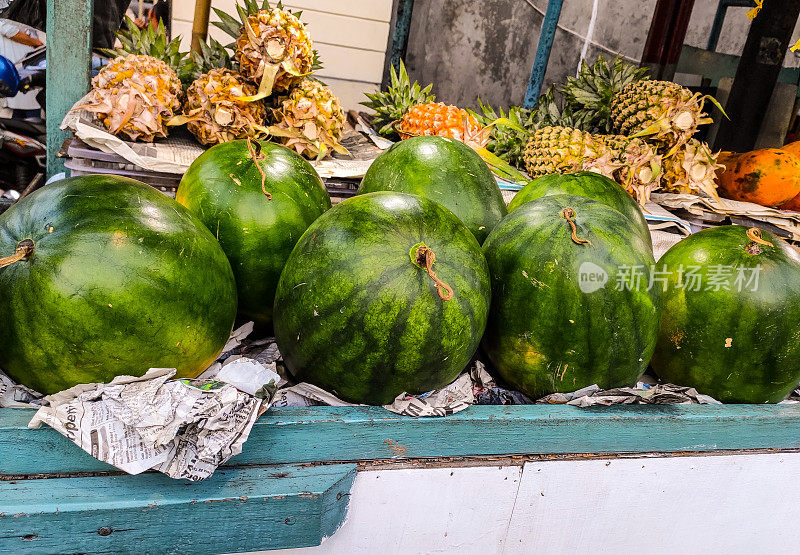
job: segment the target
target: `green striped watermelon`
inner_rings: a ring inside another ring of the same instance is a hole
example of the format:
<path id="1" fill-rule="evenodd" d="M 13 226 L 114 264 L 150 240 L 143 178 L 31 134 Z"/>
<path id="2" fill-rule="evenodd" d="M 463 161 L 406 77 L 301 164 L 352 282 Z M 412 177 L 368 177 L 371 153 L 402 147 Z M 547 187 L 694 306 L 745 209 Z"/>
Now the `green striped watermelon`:
<path id="1" fill-rule="evenodd" d="M 658 375 L 666 381 L 692 387 L 723 402 L 740 403 L 773 403 L 783 400 L 800 382 L 800 255 L 782 240 L 767 232 L 739 226 L 721 226 L 699 232 L 674 245 L 658 262 L 668 272 L 669 286 L 664 298 L 664 311 L 658 343 L 652 364 Z"/>
<path id="2" fill-rule="evenodd" d="M 25 257 L 0 269 L 0 367 L 13 379 L 43 393 L 53 393 L 80 383 L 109 381 L 117 375 L 142 375 L 151 367 L 177 368 L 179 376 L 194 377 L 206 368 L 218 355 L 228 339 L 236 313 L 236 289 L 230 265 L 214 237 L 188 210 L 156 190 L 134 180 L 111 176 L 87 176 L 62 180 L 38 190 L 0 216 L 0 253 L 8 256 L 18 250 Z"/>
<path id="3" fill-rule="evenodd" d="M 647 222 L 638 203 L 616 182 L 600 174 L 588 171 L 582 171 L 566 174 L 550 174 L 533 180 L 517 193 L 508 206 L 509 213 L 526 203 L 548 195 L 568 194 L 586 197 L 603 203 L 617 210 L 630 219 L 635 230 L 640 233 L 647 243 L 652 245 L 651 238 Z"/>
<path id="4" fill-rule="evenodd" d="M 487 239 L 483 247 L 492 277 L 492 303 L 483 347 L 501 376 L 514 387 L 534 398 L 555 392 L 569 392 L 594 384 L 604 388 L 633 385 L 646 368 L 655 346 L 661 310 L 661 297 L 659 288 L 647 289 L 654 259 L 648 244 L 637 234 L 630 234 L 630 221 L 619 212 L 597 201 L 573 195 L 552 195 L 526 203 L 504 218 Z"/>
<path id="5" fill-rule="evenodd" d="M 239 140 L 219 144 L 209 149 L 195 160 L 182 179 L 175 199 L 195 214 L 218 239 L 232 266 L 237 285 L 240 315 L 266 325 L 271 323 L 275 289 L 286 260 L 305 229 L 331 205 L 330 198 L 321 180 L 311 164 L 289 149 L 272 143 Z M 261 173 L 253 158 L 257 158 Z"/>
<path id="6" fill-rule="evenodd" d="M 279 281 L 275 302 L 275 336 L 286 365 L 297 379 L 311 382 L 353 403 L 388 404 L 401 392 L 420 393 L 448 384 L 463 370 L 476 350 L 485 326 L 490 298 L 488 267 L 475 238 L 453 214 L 436 203 L 414 195 L 380 192 L 352 197 L 328 211 L 309 227 L 289 257 Z"/>
<path id="7" fill-rule="evenodd" d="M 390 191 L 420 195 L 441 204 L 459 217 L 481 243 L 507 212 L 506 206 L 496 180 L 486 164 L 477 153 L 459 140 L 435 136 L 422 136 L 400 141 L 381 154 L 372 164 L 366 173 L 358 190 L 359 194 L 381 191 Z"/>

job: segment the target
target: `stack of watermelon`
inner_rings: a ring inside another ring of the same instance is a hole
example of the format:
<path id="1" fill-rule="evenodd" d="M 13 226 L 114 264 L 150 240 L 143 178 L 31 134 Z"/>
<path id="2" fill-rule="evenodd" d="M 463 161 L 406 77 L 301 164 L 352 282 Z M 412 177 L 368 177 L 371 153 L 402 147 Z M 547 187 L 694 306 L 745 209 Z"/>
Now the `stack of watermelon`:
<path id="1" fill-rule="evenodd" d="M 496 373 L 510 385 L 533 398 L 596 384 L 603 388 L 634 385 L 651 361 L 662 379 L 693 386 L 726 402 L 773 402 L 781 400 L 800 380 L 800 258 L 789 246 L 767 232 L 730 226 L 703 232 L 680 242 L 656 264 L 648 228 L 640 208 L 616 182 L 591 172 L 546 176 L 526 185 L 507 208 L 494 178 L 476 152 L 455 139 L 417 136 L 394 145 L 376 160 L 363 179 L 358 195 L 334 207 L 314 167 L 294 153 L 274 144 L 244 140 L 217 145 L 199 157 L 182 179 L 176 202 L 135 181 L 109 176 L 73 178 L 42 188 L 0 217 L 0 366 L 19 382 L 48 394 L 82 382 L 107 381 L 120 374 L 142 375 L 149 367 L 176 367 L 180 376 L 197 376 L 219 354 L 237 317 L 255 320 L 265 334 L 273 330 L 288 370 L 299 380 L 307 380 L 353 403 L 386 404 L 402 393 L 417 394 L 449 384 L 470 362 L 480 345 Z M 734 280 L 723 283 L 718 273 L 726 267 Z M 688 280 L 707 279 L 701 287 L 687 286 Z"/>

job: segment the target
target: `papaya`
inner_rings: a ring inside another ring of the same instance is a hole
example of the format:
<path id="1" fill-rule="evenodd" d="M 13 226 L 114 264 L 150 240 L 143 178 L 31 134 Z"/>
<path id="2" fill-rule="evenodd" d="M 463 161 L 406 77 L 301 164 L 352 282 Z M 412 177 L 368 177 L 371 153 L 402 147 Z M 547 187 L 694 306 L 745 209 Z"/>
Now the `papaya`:
<path id="1" fill-rule="evenodd" d="M 719 162 L 727 167 L 719 172 L 719 190 L 722 196 L 734 200 L 754 203 L 766 206 L 779 206 L 793 199 L 800 193 L 800 159 L 785 151 L 779 149 L 767 148 L 740 154 L 724 153 Z"/>

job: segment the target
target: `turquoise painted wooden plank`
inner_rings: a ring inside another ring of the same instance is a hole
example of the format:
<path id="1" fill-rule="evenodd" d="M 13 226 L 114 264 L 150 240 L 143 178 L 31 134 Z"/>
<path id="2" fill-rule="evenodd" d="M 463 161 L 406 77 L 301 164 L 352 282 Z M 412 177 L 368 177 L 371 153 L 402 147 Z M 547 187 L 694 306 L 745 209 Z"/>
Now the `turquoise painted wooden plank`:
<path id="1" fill-rule="evenodd" d="M 354 463 L 308 467 L 285 466 L 222 470 L 203 482 L 195 483 L 173 480 L 159 474 L 41 479 L 0 482 L 0 553 L 219 553 L 313 546 L 334 533 L 343 522 L 356 469 Z"/>
<path id="2" fill-rule="evenodd" d="M 378 407 L 320 407 L 272 409 L 256 422 L 242 453 L 228 462 L 228 466 L 408 458 L 483 456 L 518 454 L 626 453 L 800 448 L 800 405 L 615 406 L 583 409 L 569 406 L 475 406 L 446 418 L 416 419 L 396 415 Z M 96 461 L 51 429 L 27 430 L 26 425 L 33 411 L 0 409 L 0 474 L 8 475 L 89 472 L 110 468 Z"/>
<path id="3" fill-rule="evenodd" d="M 69 133 L 61 130 L 60 125 L 66 113 L 89 89 L 91 62 L 91 26 L 93 11 L 93 0 L 47 0 L 47 58 L 48 66 L 46 78 L 47 96 L 46 104 L 47 124 L 47 173 L 48 177 L 65 170 L 63 161 L 57 157 L 57 153 Z"/>

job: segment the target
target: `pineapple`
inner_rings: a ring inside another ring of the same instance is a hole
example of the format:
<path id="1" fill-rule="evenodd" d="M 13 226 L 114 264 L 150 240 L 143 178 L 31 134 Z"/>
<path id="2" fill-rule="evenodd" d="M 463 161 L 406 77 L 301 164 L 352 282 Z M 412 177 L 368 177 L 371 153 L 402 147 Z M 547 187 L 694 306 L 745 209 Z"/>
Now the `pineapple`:
<path id="1" fill-rule="evenodd" d="M 512 122 L 515 127 L 500 124 L 493 127 L 486 148 L 501 159 L 518 168 L 524 167 L 524 151 L 528 138 L 535 128 L 535 120 L 537 111 L 515 106 L 509 107 L 507 114 L 501 107 L 497 110 L 482 102 L 480 98 L 478 100 L 482 113 L 471 112 L 481 125 L 488 126 L 500 119 L 506 119 Z"/>
<path id="2" fill-rule="evenodd" d="M 553 173 L 565 173 L 583 170 L 593 171 L 614 179 L 643 205 L 649 200 L 650 193 L 658 188 L 662 174 L 661 157 L 648 145 L 639 139 L 619 136 L 593 135 L 580 129 L 560 126 L 550 126 L 540 128 L 534 132 L 526 147 L 524 157 L 527 170 L 532 178 Z"/>
<path id="3" fill-rule="evenodd" d="M 524 154 L 524 161 L 528 174 L 534 178 L 553 173 L 566 173 L 583 170 L 591 170 L 610 177 L 621 165 L 612 159 L 612 153 L 589 133 L 576 128 L 557 126 L 546 126 L 535 131 L 527 143 Z"/>
<path id="4" fill-rule="evenodd" d="M 490 130 L 480 125 L 474 116 L 465 110 L 439 102 L 432 102 L 411 107 L 403 116 L 395 127 L 401 138 L 405 139 L 415 136 L 437 136 L 454 138 L 476 149 L 485 147 L 488 142 Z"/>
<path id="5" fill-rule="evenodd" d="M 267 1 L 263 2 L 260 10 L 256 0 L 245 0 L 244 6 L 237 4 L 237 10 L 242 20 L 240 25 L 230 16 L 219 10 L 214 9 L 221 21 L 216 25 L 230 34 L 237 31 L 235 58 L 238 64 L 240 73 L 247 79 L 258 84 L 258 99 L 269 96 L 274 92 L 286 92 L 300 83 L 304 76 L 311 73 L 318 58 L 313 48 L 311 39 L 298 14 L 294 14 L 280 5 L 271 9 Z"/>
<path id="6" fill-rule="evenodd" d="M 640 68 L 618 57 L 609 62 L 601 55 L 591 66 L 583 62 L 577 77 L 569 77 L 559 91 L 563 95 L 565 105 L 573 114 L 581 129 L 592 132 L 612 133 L 611 109 L 614 99 L 627 86 L 645 79 L 648 69 Z"/>
<path id="7" fill-rule="evenodd" d="M 428 136 L 432 135 L 455 138 L 476 149 L 487 146 L 491 129 L 481 125 L 474 115 L 463 109 L 435 101 L 435 96 L 430 93 L 432 85 L 421 88 L 417 82 L 411 83 L 404 65 L 401 61 L 399 73 L 392 68 L 390 72 L 391 84 L 387 92 L 366 93 L 370 102 L 362 102 L 363 105 L 374 110 L 373 124 L 381 135 L 391 138 L 406 139 L 413 136 Z"/>
<path id="8" fill-rule="evenodd" d="M 691 91 L 673 82 L 646 80 L 632 83 L 625 87 L 612 103 L 611 114 L 615 129 L 620 134 L 645 138 L 656 144 L 669 156 L 694 135 L 699 125 L 706 124 L 712 121 L 703 111 L 705 100 L 710 98 Z"/>
<path id="9" fill-rule="evenodd" d="M 113 135 L 126 135 L 129 139 L 150 142 L 157 137 L 167 137 L 166 125 L 180 108 L 181 104 L 179 98 L 182 93 L 181 83 L 174 71 L 165 62 L 150 56 L 133 54 L 114 59 L 99 72 L 92 80 L 92 88 L 85 103 L 76 109 L 84 109 L 97 115 L 98 118 Z"/>
<path id="10" fill-rule="evenodd" d="M 642 205 L 649 201 L 651 192 L 659 188 L 663 173 L 662 157 L 656 153 L 652 146 L 639 139 L 617 135 L 596 135 L 595 139 L 607 147 L 612 153 L 612 160 L 621 166 L 610 176 L 623 186 Z"/>
<path id="11" fill-rule="evenodd" d="M 400 139 L 399 135 L 395 128 L 395 124 L 401 120 L 411 107 L 435 102 L 435 96 L 431 93 L 432 83 L 422 89 L 417 81 L 411 83 L 404 64 L 401 60 L 399 72 L 395 71 L 394 67 L 390 67 L 390 86 L 386 92 L 364 93 L 370 101 L 360 103 L 376 112 L 372 118 L 372 123 L 381 135 L 391 139 Z"/>
<path id="12" fill-rule="evenodd" d="M 481 125 L 491 129 L 487 149 L 504 161 L 518 168 L 524 168 L 524 153 L 527 143 L 535 130 L 545 127 L 568 127 L 584 130 L 574 117 L 569 107 L 559 104 L 555 97 L 555 89 L 552 85 L 539 99 L 537 107 L 532 109 L 515 106 L 510 106 L 507 115 L 501 108 L 497 110 L 477 99 L 483 113 L 471 112 Z"/>
<path id="13" fill-rule="evenodd" d="M 276 123 L 268 128 L 271 134 L 282 138 L 282 143 L 305 157 L 321 159 L 331 150 L 344 154 L 349 152 L 339 143 L 344 130 L 345 116 L 337 98 L 328 87 L 314 79 L 307 78 L 302 80 L 280 104 L 280 108 L 273 109 L 273 118 Z"/>
<path id="14" fill-rule="evenodd" d="M 255 86 L 241 79 L 239 75 L 228 69 L 216 68 L 202 75 L 191 85 L 187 91 L 183 117 L 177 119 L 170 124 L 187 123 L 188 128 L 202 144 L 211 145 L 236 139 L 265 137 L 268 132 L 263 125 L 266 109 L 262 101 L 248 101 L 241 98 L 256 94 Z"/>
<path id="15" fill-rule="evenodd" d="M 151 56 L 163 61 L 173 69 L 184 86 L 189 86 L 196 76 L 194 72 L 194 62 L 187 52 L 180 52 L 180 36 L 168 42 L 165 28 L 163 23 L 160 19 L 155 26 L 148 24 L 145 28 L 140 30 L 132 19 L 126 16 L 124 26 L 115 34 L 121 46 L 115 49 L 101 49 L 102 53 L 112 58 L 134 54 Z"/>
<path id="16" fill-rule="evenodd" d="M 674 193 L 698 194 L 710 197 L 718 200 L 716 177 L 716 171 L 724 166 L 717 163 L 718 154 L 714 154 L 707 144 L 699 142 L 695 139 L 691 139 L 673 155 L 663 160 L 665 172 L 664 179 L 664 190 Z"/>

